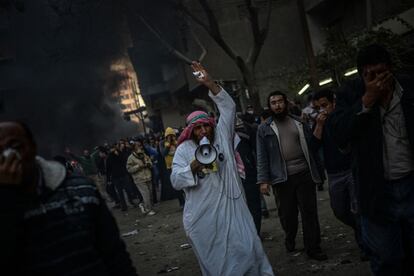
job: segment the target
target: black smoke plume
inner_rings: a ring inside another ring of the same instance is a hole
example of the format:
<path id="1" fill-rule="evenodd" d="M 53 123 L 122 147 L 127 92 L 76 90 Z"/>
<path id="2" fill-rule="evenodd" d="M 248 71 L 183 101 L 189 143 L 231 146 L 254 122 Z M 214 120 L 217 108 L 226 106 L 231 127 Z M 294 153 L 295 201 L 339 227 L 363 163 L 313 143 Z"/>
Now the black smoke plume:
<path id="1" fill-rule="evenodd" d="M 0 99 L 1 103 L 0 118 L 21 120 L 28 124 L 33 131 L 38 144 L 40 153 L 49 156 L 62 152 L 66 145 L 78 149 L 92 147 L 106 141 L 110 142 L 123 137 L 136 134 L 139 128 L 136 124 L 123 121 L 121 112 L 113 95 L 125 79 L 122 74 L 111 70 L 111 65 L 125 58 L 127 47 L 127 30 L 122 8 L 117 0 L 37 0 L 35 1 L 18 1 L 23 6 L 18 9 L 12 6 L 4 8 L 0 11 L 5 17 L 0 35 L 10 58 L 0 64 Z"/>

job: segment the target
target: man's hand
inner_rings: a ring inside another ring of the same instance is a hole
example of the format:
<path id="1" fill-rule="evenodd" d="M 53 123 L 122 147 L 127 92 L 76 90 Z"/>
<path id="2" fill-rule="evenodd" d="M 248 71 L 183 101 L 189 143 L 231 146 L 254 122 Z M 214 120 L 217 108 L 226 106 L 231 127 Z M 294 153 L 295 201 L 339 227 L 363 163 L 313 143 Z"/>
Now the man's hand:
<path id="1" fill-rule="evenodd" d="M 13 185 L 17 186 L 17 185 L 21 184 L 23 176 L 22 166 L 20 158 L 14 153 L 13 153 L 8 156 L 9 157 L 0 156 L 0 185 Z"/>
<path id="2" fill-rule="evenodd" d="M 368 108 L 372 107 L 375 103 L 390 92 L 392 85 L 392 76 L 391 72 L 387 70 L 379 74 L 377 74 L 374 72 L 367 71 L 363 76 L 364 81 L 365 85 L 365 93 L 363 97 L 362 96 L 363 105 Z"/>
<path id="3" fill-rule="evenodd" d="M 323 131 L 324 125 L 328 116 L 328 115 L 326 111 L 323 111 L 317 115 L 316 120 L 316 125 L 313 134 L 317 139 L 321 140 L 322 138 Z"/>
<path id="4" fill-rule="evenodd" d="M 191 168 L 191 170 L 194 175 L 198 173 L 196 172 L 200 172 L 206 167 L 198 161 L 197 160 L 193 160 L 190 166 Z"/>
<path id="5" fill-rule="evenodd" d="M 196 80 L 200 83 L 206 86 L 212 93 L 216 95 L 217 94 L 221 91 L 221 87 L 217 85 L 214 81 L 210 76 L 203 66 L 199 63 L 194 61 L 191 66 L 194 72 L 200 73 L 198 77 L 196 75 Z"/>
<path id="6" fill-rule="evenodd" d="M 265 195 L 270 196 L 270 184 L 266 183 L 261 183 L 260 186 L 260 192 Z"/>
<path id="7" fill-rule="evenodd" d="M 325 111 L 321 111 L 323 112 L 320 112 L 316 118 L 316 123 L 320 125 L 321 126 L 323 126 L 326 121 L 326 120 L 328 116 L 327 117 L 327 112 Z"/>

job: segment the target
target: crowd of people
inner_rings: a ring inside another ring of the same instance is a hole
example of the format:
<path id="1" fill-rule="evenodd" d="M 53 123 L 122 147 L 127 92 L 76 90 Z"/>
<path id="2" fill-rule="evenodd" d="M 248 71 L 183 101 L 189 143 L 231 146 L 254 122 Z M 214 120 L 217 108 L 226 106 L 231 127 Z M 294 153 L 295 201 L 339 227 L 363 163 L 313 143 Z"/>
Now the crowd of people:
<path id="1" fill-rule="evenodd" d="M 148 216 L 156 215 L 158 201 L 176 199 L 183 212 L 183 226 L 197 258 L 203 275 L 275 275 L 261 244 L 261 223 L 266 210 L 264 197 L 273 193 L 281 226 L 285 234 L 284 244 L 287 252 L 296 252 L 296 239 L 301 215 L 305 251 L 309 258 L 320 261 L 329 259 L 321 246 L 320 227 L 316 196 L 317 190 L 323 190 L 327 180 L 332 211 L 337 219 L 353 229 L 362 260 L 369 260 L 374 275 L 412 275 L 412 261 L 414 250 L 414 175 L 414 79 L 393 72 L 390 54 L 382 45 L 374 44 L 361 49 L 356 60 L 359 76 L 335 90 L 320 89 L 311 93 L 308 107 L 302 107 L 281 91 L 272 91 L 267 98 L 267 106 L 259 115 L 249 106 L 244 114 L 237 114 L 234 101 L 225 90 L 214 82 L 205 68 L 195 61 L 192 65 L 198 82 L 208 88 L 210 97 L 220 112 L 215 117 L 201 110 L 187 115 L 185 128 L 178 130 L 169 127 L 161 134 L 122 139 L 115 143 L 100 145 L 77 156 L 68 148 L 52 162 L 36 157 L 36 144 L 27 125 L 12 121 L 0 123 L 0 146 L 3 151 L 0 161 L 1 205 L 1 216 L 6 223 L 1 235 L 8 238 L 2 247 L 2 260 L 10 268 L 27 273 L 47 275 L 63 270 L 79 276 L 90 271 L 104 275 L 135 275 L 135 271 L 110 211 L 105 207 L 108 203 L 124 212 L 131 206 Z M 204 140 L 217 155 L 208 165 L 196 157 L 195 153 Z"/>
<path id="2" fill-rule="evenodd" d="M 157 202 L 178 198 L 180 208 L 184 208 L 184 198 L 183 193 L 173 189 L 170 180 L 172 162 L 177 145 L 177 134 L 179 130 L 168 127 L 165 132 L 154 135 L 123 138 L 112 144 L 106 143 L 96 147 L 91 151 L 85 149 L 82 155 L 76 155 L 67 147 L 64 155 L 58 155 L 53 158 L 64 165 L 70 174 L 86 176 L 95 182 L 102 197 L 109 202 L 113 202 L 113 208 L 128 212 L 128 206 L 141 209 L 142 213 L 151 216 L 156 214 L 153 207 Z"/>

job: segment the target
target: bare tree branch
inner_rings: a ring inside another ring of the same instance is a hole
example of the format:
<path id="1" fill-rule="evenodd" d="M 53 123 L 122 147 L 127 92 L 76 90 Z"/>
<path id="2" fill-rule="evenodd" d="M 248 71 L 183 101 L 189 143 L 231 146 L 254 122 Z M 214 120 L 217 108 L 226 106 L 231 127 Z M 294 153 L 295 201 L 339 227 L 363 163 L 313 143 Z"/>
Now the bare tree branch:
<path id="1" fill-rule="evenodd" d="M 222 36 L 218 23 L 217 19 L 209 5 L 207 1 L 208 0 L 199 0 L 199 2 L 203 9 L 207 17 L 209 24 L 210 28 L 210 32 L 213 37 L 222 37 Z"/>
<path id="2" fill-rule="evenodd" d="M 272 0 L 268 0 L 267 3 L 267 12 L 265 20 L 265 23 L 263 29 L 261 30 L 262 42 L 263 40 L 262 44 L 266 40 L 269 32 L 270 26 L 270 22 L 272 11 Z"/>
<path id="3" fill-rule="evenodd" d="M 207 32 L 225 52 L 227 55 L 235 61 L 237 61 L 240 57 L 224 40 L 221 33 L 217 20 L 213 12 L 208 4 L 206 0 L 198 0 L 205 13 L 207 17 L 209 22 L 209 27 L 197 17 L 193 14 L 185 7 L 184 7 L 183 11 L 194 21 L 204 28 Z"/>
<path id="4" fill-rule="evenodd" d="M 211 32 L 209 26 L 206 24 L 192 13 L 191 13 L 185 5 L 180 2 L 177 6 L 177 8 L 181 10 L 190 18 L 204 29 L 205 29 L 206 32 L 210 34 Z"/>
<path id="5" fill-rule="evenodd" d="M 200 62 L 204 59 L 207 54 L 207 50 L 198 37 L 195 33 L 193 29 L 193 27 L 192 29 L 190 25 L 190 32 L 194 39 L 200 47 L 202 51 L 202 52 L 198 60 Z"/>
<path id="6" fill-rule="evenodd" d="M 252 30 L 252 32 L 254 40 L 254 44 L 260 43 L 260 30 L 258 16 L 258 8 L 253 6 L 252 0 L 244 0 L 249 15 L 248 19 L 249 19 Z"/>
<path id="7" fill-rule="evenodd" d="M 247 59 L 247 63 L 253 66 L 255 65 L 268 34 L 270 23 L 272 8 L 271 0 L 267 0 L 267 12 L 264 27 L 260 30 L 259 24 L 258 9 L 252 5 L 252 0 L 245 0 L 245 4 L 247 5 L 247 9 L 249 13 L 249 20 L 251 25 L 254 42 L 251 48 Z"/>

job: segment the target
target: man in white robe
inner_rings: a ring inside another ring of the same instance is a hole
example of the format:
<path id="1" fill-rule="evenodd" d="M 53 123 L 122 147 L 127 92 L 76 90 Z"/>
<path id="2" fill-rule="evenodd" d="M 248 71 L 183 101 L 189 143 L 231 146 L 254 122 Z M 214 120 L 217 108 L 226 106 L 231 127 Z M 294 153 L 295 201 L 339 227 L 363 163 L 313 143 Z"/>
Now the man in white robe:
<path id="1" fill-rule="evenodd" d="M 198 63 L 192 63 L 193 70 L 202 74 L 196 80 L 210 89 L 209 96 L 216 104 L 220 113 L 220 117 L 216 127 L 214 121 L 205 113 L 200 111 L 194 112 L 187 118 L 187 127 L 179 138 L 179 145 L 174 156 L 171 179 L 173 187 L 178 190 L 184 190 L 186 195 L 186 202 L 183 217 L 184 228 L 198 259 L 203 275 L 275 275 L 264 251 L 253 220 L 246 204 L 234 154 L 235 103 L 227 93 L 211 79 L 203 67 Z M 213 166 L 205 167 L 195 159 L 195 153 L 199 142 L 205 135 L 217 149 L 218 157 Z"/>

